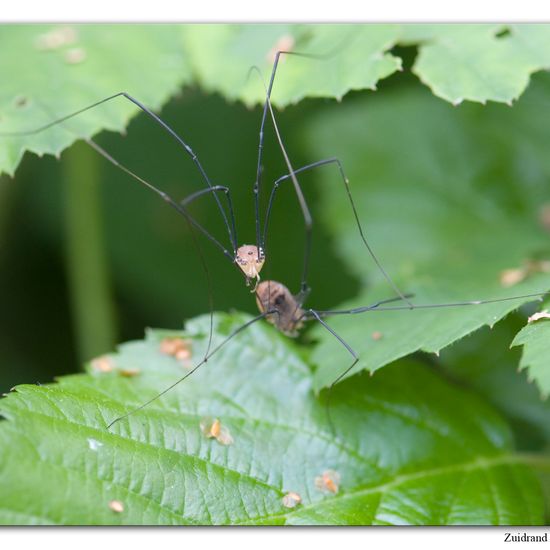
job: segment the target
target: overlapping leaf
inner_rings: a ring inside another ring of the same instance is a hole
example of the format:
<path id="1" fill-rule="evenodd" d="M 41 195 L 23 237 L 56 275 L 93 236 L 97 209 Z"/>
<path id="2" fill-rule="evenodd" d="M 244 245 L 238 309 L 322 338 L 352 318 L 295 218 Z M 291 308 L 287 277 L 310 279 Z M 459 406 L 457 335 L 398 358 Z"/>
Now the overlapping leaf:
<path id="1" fill-rule="evenodd" d="M 70 26 L 14 25 L 1 28 L 3 45 L 0 65 L 3 78 L 0 94 L 0 132 L 16 132 L 36 129 L 58 117 L 66 115 L 119 92 L 128 92 L 150 108 L 157 109 L 190 80 L 191 73 L 182 48 L 181 27 L 152 25 L 80 25 Z M 79 137 L 89 137 L 103 129 L 122 131 L 138 109 L 122 97 L 92 110 L 64 124 L 36 134 L 12 138 L 1 137 L 0 156 L 0 172 L 13 173 L 26 150 L 40 154 L 58 154 Z"/>
<path id="2" fill-rule="evenodd" d="M 282 50 L 305 53 L 312 57 L 285 56 L 281 58 L 273 95 L 273 105 L 280 106 L 295 103 L 306 97 L 321 97 L 340 98 L 350 90 L 374 89 L 378 81 L 400 69 L 402 60 L 386 52 L 396 43 L 400 30 L 396 25 L 200 25 L 188 28 L 186 35 L 186 44 L 193 60 L 193 66 L 200 84 L 207 90 L 220 92 L 229 99 L 239 99 L 250 105 L 264 102 L 266 89 L 256 74 L 250 73 L 251 67 L 258 67 L 266 86 L 269 82 L 276 52 Z"/>
<path id="3" fill-rule="evenodd" d="M 520 449 L 541 450 L 546 448 L 550 439 L 550 402 L 546 399 L 541 399 L 541 393 L 534 381 L 527 376 L 527 371 L 518 372 L 518 367 L 521 357 L 521 347 L 515 347 L 510 350 L 510 345 L 519 329 L 525 323 L 522 315 L 512 315 L 492 329 L 486 328 L 473 334 L 458 345 L 447 348 L 440 355 L 439 362 L 452 379 L 471 388 L 498 409 L 508 420 L 514 432 L 515 440 Z"/>
<path id="4" fill-rule="evenodd" d="M 546 398 L 550 392 L 550 319 L 548 313 L 548 306 L 539 313 L 543 314 L 539 320 L 534 320 L 523 328 L 516 336 L 512 343 L 513 346 L 523 346 L 523 351 L 520 363 L 520 368 L 528 369 L 529 378 L 536 381 L 542 395 Z"/>
<path id="5" fill-rule="evenodd" d="M 0 522 L 14 524 L 537 524 L 543 522 L 543 504 L 539 485 L 521 457 L 514 454 L 509 431 L 500 418 L 474 396 L 454 388 L 426 368 L 408 361 L 375 377 L 366 377 L 341 385 L 333 396 L 331 412 L 337 435 L 330 431 L 322 402 L 313 396 L 309 367 L 296 347 L 265 324 L 254 325 L 237 336 L 209 360 L 208 365 L 161 399 L 107 430 L 106 423 L 152 396 L 182 374 L 182 362 L 160 352 L 160 342 L 168 333 L 153 330 L 145 341 L 126 344 L 111 358 L 112 372 L 66 377 L 49 386 L 21 386 L 0 403 L 6 421 L 0 423 L 1 501 Z M 218 417 L 231 434 L 234 444 L 225 446 L 202 435 L 199 423 L 204 416 Z M 217 317 L 214 346 L 245 320 L 241 315 Z M 208 319 L 191 324 L 194 358 L 200 358 L 205 348 Z M 337 493 L 317 488 L 315 478 L 332 469 L 340 475 Z M 282 499 L 289 490 L 298 493 L 303 501 L 294 508 L 285 507 Z M 124 510 L 116 512 L 108 505 L 118 500 Z M 128 378 L 119 374 L 132 369 L 135 376 Z"/>
<path id="6" fill-rule="evenodd" d="M 309 96 L 340 97 L 351 89 L 374 88 L 377 82 L 400 68 L 400 60 L 386 52 L 395 42 L 399 29 L 391 25 L 368 27 L 284 25 L 204 25 L 122 26 L 112 25 L 60 26 L 19 25 L 3 28 L 4 49 L 0 61 L 3 74 L 13 76 L 5 79 L 0 94 L 0 132 L 15 132 L 32 130 L 121 91 L 128 92 L 151 109 L 157 109 L 184 84 L 191 84 L 190 62 L 199 81 L 206 89 L 221 91 L 227 98 L 238 98 L 249 104 L 265 99 L 265 89 L 258 77 L 246 78 L 251 67 L 256 65 L 269 76 L 276 48 L 293 48 L 294 41 L 318 54 L 330 54 L 327 58 L 314 61 L 295 57 L 292 64 L 283 64 L 286 75 L 277 85 L 276 104 L 283 105 Z M 0 172 L 13 173 L 25 152 L 58 154 L 78 137 L 90 137 L 102 129 L 123 130 L 130 118 L 139 109 L 121 97 L 59 126 L 36 134 L 10 138 L 3 137 L 0 152 Z"/>
<path id="7" fill-rule="evenodd" d="M 314 57 L 295 57 L 282 59 L 273 97 L 274 105 L 283 106 L 310 97 L 340 98 L 350 90 L 375 89 L 378 82 L 401 69 L 401 59 L 388 52 L 397 44 L 422 44 L 413 70 L 436 94 L 454 103 L 465 100 L 510 102 L 524 91 L 532 73 L 550 65 L 548 44 L 550 33 L 548 25 L 511 25 L 509 36 L 497 36 L 505 27 L 501 25 L 255 25 L 188 25 L 140 26 L 94 25 L 63 27 L 21 25 L 2 28 L 4 49 L 0 61 L 2 72 L 7 75 L 0 92 L 0 132 L 31 130 L 120 91 L 127 91 L 152 109 L 158 108 L 183 85 L 195 80 L 207 90 L 221 92 L 226 98 L 242 100 L 249 105 L 263 102 L 266 90 L 257 75 L 250 73 L 251 67 L 257 66 L 265 82 L 269 81 L 275 52 L 279 49 L 308 53 Z M 58 154 L 78 137 L 90 136 L 103 129 L 122 130 L 137 109 L 122 98 L 47 132 L 1 141 L 0 170 L 12 175 L 25 151 Z"/>
<path id="8" fill-rule="evenodd" d="M 507 288 L 505 281 L 506 270 L 520 269 L 530 261 L 550 255 L 547 236 L 538 223 L 538 205 L 549 197 L 543 184 L 548 169 L 545 157 L 537 157 L 537 149 L 530 149 L 528 161 L 533 167 L 528 185 L 517 169 L 524 161 L 525 149 L 512 139 L 500 143 L 494 139 L 495 132 L 511 130 L 516 116 L 523 120 L 522 140 L 530 141 L 529 131 L 538 136 L 536 107 L 509 116 L 500 111 L 488 111 L 485 128 L 481 108 L 456 110 L 422 93 L 407 92 L 348 105 L 316 121 L 309 134 L 313 159 L 339 155 L 349 177 L 354 198 L 368 238 L 382 263 L 404 291 L 415 293 L 413 303 L 423 305 L 495 299 L 548 291 L 550 284 L 548 273 L 531 273 L 522 281 Z M 535 298 L 523 298 L 516 301 L 482 305 L 409 311 L 368 312 L 360 316 L 344 315 L 328 322 L 361 358 L 355 372 L 362 368 L 374 370 L 417 349 L 437 354 L 442 348 L 485 324 L 492 325 L 514 308 Z M 360 239 L 347 196 L 335 171 L 325 170 L 317 175 L 322 181 L 325 220 L 334 233 L 338 254 L 362 280 L 382 280 Z M 343 346 L 334 339 L 325 341 L 316 351 L 315 359 L 321 366 L 317 374 L 317 388 L 329 384 L 343 372 L 342 361 L 351 358 Z M 395 294 L 386 283 L 340 307 L 365 306 Z"/>
<path id="9" fill-rule="evenodd" d="M 449 25 L 425 25 L 418 27 L 414 25 L 404 31 L 404 40 L 408 43 L 419 40 L 423 42 L 412 71 L 426 84 L 431 88 L 434 94 L 455 104 L 468 100 L 481 102 L 494 101 L 510 103 L 521 95 L 527 87 L 531 73 L 550 67 L 550 27 L 546 25 Z"/>

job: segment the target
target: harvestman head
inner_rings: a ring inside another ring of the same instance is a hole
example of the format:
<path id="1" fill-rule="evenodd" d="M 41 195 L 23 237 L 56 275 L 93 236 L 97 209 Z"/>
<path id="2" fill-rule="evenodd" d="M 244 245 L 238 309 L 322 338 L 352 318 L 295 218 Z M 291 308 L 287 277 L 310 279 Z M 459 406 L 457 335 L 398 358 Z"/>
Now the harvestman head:
<path id="1" fill-rule="evenodd" d="M 153 398 L 111 422 L 108 427 L 147 406 L 190 376 L 208 361 L 216 352 L 233 338 L 259 320 L 265 319 L 286 335 L 293 337 L 297 336 L 305 321 L 312 320 L 319 322 L 347 351 L 354 360 L 330 385 L 326 402 L 328 422 L 334 432 L 329 410 L 329 400 L 333 386 L 349 373 L 360 359 L 347 342 L 331 328 L 324 319 L 336 315 L 352 315 L 373 311 L 473 306 L 521 298 L 541 298 L 546 292 L 500 299 L 457 302 L 442 304 L 413 304 L 409 299 L 413 296 L 402 293 L 387 273 L 373 251 L 365 236 L 354 202 L 349 184 L 341 163 L 337 158 L 323 159 L 296 169 L 292 166 L 282 139 L 271 104 L 271 95 L 280 56 L 284 54 L 300 56 L 315 59 L 326 57 L 294 52 L 278 51 L 275 56 L 270 80 L 267 87 L 260 128 L 257 171 L 254 186 L 256 245 L 243 245 L 238 248 L 234 211 L 229 188 L 212 184 L 196 155 L 188 144 L 166 123 L 136 99 L 125 92 L 120 92 L 34 130 L 4 133 L 0 136 L 18 136 L 39 133 L 120 96 L 134 104 L 164 129 L 189 154 L 207 186 L 178 202 L 121 164 L 92 140 L 86 140 L 97 152 L 117 167 L 157 194 L 186 219 L 190 227 L 199 231 L 222 251 L 225 256 L 241 270 L 248 286 L 255 279 L 253 290 L 260 314 L 236 329 L 212 350 L 213 306 L 210 293 L 210 332 L 207 349 L 202 359 L 191 370 Z M 303 307 L 310 290 L 307 282 L 313 220 L 297 176 L 300 172 L 335 164 L 349 201 L 359 234 L 369 255 L 397 296 L 366 306 L 344 310 L 322 311 Z M 276 281 L 260 281 L 260 272 L 266 260 L 266 241 L 270 216 L 278 188 L 288 179 L 292 182 L 303 216 L 306 235 L 301 283 L 299 293 L 294 296 L 285 285 Z M 264 126 L 268 111 L 288 172 L 274 182 L 268 203 L 262 233 L 259 200 L 261 181 Z M 212 195 L 225 225 L 231 245 L 231 252 L 201 225 L 187 210 L 188 204 L 205 195 Z M 209 271 L 199 249 L 202 264 L 210 286 Z M 220 192 L 226 198 L 228 211 L 223 207 L 219 197 Z M 382 307 L 386 303 L 402 301 L 405 305 Z"/>
<path id="2" fill-rule="evenodd" d="M 255 291 L 260 280 L 260 276 L 259 274 L 265 262 L 265 256 L 261 247 L 260 249 L 255 245 L 242 245 L 237 250 L 235 257 L 235 264 L 241 269 L 245 276 L 246 280 L 246 285 L 249 286 L 252 279 L 256 279 L 256 282 L 252 291 L 253 293 Z"/>

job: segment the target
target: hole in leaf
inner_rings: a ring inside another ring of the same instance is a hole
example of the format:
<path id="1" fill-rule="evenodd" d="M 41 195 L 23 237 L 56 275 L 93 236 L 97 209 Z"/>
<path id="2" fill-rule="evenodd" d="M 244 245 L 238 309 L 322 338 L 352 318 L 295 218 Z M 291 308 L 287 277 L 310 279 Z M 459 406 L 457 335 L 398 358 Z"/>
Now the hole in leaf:
<path id="1" fill-rule="evenodd" d="M 505 38 L 511 35 L 511 30 L 508 28 L 504 28 L 495 35 L 496 38 L 501 39 L 501 38 Z"/>

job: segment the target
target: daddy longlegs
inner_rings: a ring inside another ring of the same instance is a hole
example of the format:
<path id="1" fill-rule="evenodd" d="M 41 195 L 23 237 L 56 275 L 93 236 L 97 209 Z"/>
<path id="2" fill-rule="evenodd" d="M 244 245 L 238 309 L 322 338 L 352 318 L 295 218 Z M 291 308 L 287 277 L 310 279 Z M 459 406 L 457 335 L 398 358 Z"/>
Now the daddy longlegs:
<path id="1" fill-rule="evenodd" d="M 206 187 L 193 193 L 179 202 L 120 163 L 93 140 L 86 139 L 87 143 L 112 164 L 157 194 L 185 219 L 197 244 L 193 228 L 201 233 L 222 251 L 225 257 L 237 266 L 244 276 L 247 286 L 254 280 L 253 290 L 260 313 L 233 331 L 212 349 L 213 313 L 209 271 L 198 246 L 200 259 L 209 287 L 210 311 L 210 331 L 207 348 L 202 359 L 184 375 L 151 399 L 110 422 L 107 428 L 146 407 L 192 375 L 232 339 L 258 321 L 265 319 L 286 335 L 296 337 L 306 321 L 317 321 L 333 336 L 352 357 L 352 361 L 329 386 L 326 401 L 327 420 L 332 432 L 336 433 L 330 415 L 330 396 L 335 385 L 353 369 L 359 360 L 359 356 L 345 340 L 324 320 L 328 317 L 339 315 L 354 315 L 373 311 L 406 310 L 471 306 L 502 302 L 518 299 L 540 299 L 549 292 L 542 292 L 504 298 L 476 300 L 431 304 L 415 304 L 410 300 L 413 296 L 400 290 L 381 264 L 365 236 L 342 163 L 335 157 L 314 162 L 298 168 L 293 168 L 282 139 L 271 103 L 271 98 L 279 61 L 283 54 L 318 59 L 323 56 L 287 51 L 278 51 L 275 55 L 270 78 L 267 87 L 260 126 L 256 178 L 253 186 L 255 221 L 256 245 L 238 245 L 235 212 L 230 190 L 227 186 L 213 185 L 194 151 L 169 125 L 137 99 L 125 92 L 116 93 L 35 129 L 0 133 L 1 137 L 15 137 L 40 133 L 112 100 L 122 97 L 136 106 L 168 133 L 193 161 Z M 310 291 L 307 281 L 309 267 L 313 221 L 309 208 L 298 179 L 298 174 L 330 164 L 336 165 L 347 195 L 361 240 L 370 256 L 396 296 L 377 301 L 371 305 L 341 310 L 320 310 L 304 307 Z M 266 243 L 270 218 L 277 190 L 287 179 L 292 182 L 300 206 L 305 228 L 305 242 L 301 281 L 299 291 L 295 295 L 281 282 L 269 280 L 260 281 L 260 273 L 267 258 Z M 260 202 L 265 123 L 269 112 L 270 117 L 288 172 L 274 182 L 269 198 L 262 231 L 261 227 Z M 212 194 L 223 221 L 231 246 L 231 252 L 188 212 L 187 206 L 200 197 Z M 220 192 L 226 198 L 227 210 L 223 207 L 219 196 Z M 401 305 L 385 306 L 391 302 L 405 302 Z"/>

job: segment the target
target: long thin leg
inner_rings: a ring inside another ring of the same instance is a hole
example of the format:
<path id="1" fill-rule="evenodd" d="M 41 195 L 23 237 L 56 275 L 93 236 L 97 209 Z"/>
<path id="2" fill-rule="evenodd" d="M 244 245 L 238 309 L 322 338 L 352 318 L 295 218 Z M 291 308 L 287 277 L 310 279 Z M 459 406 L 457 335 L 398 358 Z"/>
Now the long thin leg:
<path id="1" fill-rule="evenodd" d="M 183 206 L 179 204 L 166 193 L 153 185 L 135 173 L 112 157 L 109 153 L 91 139 L 84 140 L 101 155 L 115 166 L 129 175 L 157 194 L 172 207 L 190 223 L 200 231 L 221 250 L 227 258 L 234 262 L 234 254 L 232 254 L 192 216 L 188 212 Z"/>
<path id="2" fill-rule="evenodd" d="M 259 199 L 261 187 L 261 179 L 264 133 L 264 128 L 268 110 L 273 114 L 270 101 L 279 60 L 281 55 L 291 55 L 310 58 L 318 58 L 323 57 L 314 55 L 287 51 L 277 51 L 275 57 L 269 83 L 266 89 L 266 98 L 263 109 L 262 117 L 260 125 L 259 138 L 258 157 L 256 178 L 253 190 L 254 196 L 256 227 L 256 244 L 260 252 L 263 253 L 263 244 L 261 240 L 261 232 L 260 228 L 261 224 L 260 216 Z M 256 69 L 261 77 L 261 73 L 257 67 L 252 68 Z M 291 169 L 288 171 L 292 173 Z"/>
<path id="3" fill-rule="evenodd" d="M 180 201 L 180 206 L 186 206 L 199 197 L 209 193 L 223 192 L 228 202 L 228 206 L 231 220 L 231 241 L 235 255 L 236 254 L 238 245 L 234 212 L 233 203 L 231 197 L 230 190 L 227 186 L 215 185 L 215 186 L 205 189 L 200 190 L 189 195 L 184 199 Z"/>
<path id="4" fill-rule="evenodd" d="M 208 187 L 212 187 L 212 184 L 201 164 L 197 156 L 188 144 L 166 123 L 157 115 L 128 93 L 124 92 L 119 92 L 72 113 L 56 119 L 49 123 L 34 129 L 25 131 L 5 132 L 0 133 L 0 136 L 18 136 L 31 135 L 39 133 L 85 112 L 107 102 L 119 97 L 123 97 L 135 105 L 164 129 L 168 134 L 174 138 L 181 147 L 185 150 L 197 167 Z M 214 197 L 224 221 L 227 230 L 231 239 L 231 234 L 230 225 L 225 212 L 218 197 L 214 193 Z"/>
<path id="5" fill-rule="evenodd" d="M 309 309 L 304 311 L 302 318 L 307 319 L 315 319 L 341 343 L 352 356 L 354 360 L 351 365 L 342 372 L 330 385 L 328 389 L 326 405 L 326 413 L 332 432 L 335 433 L 333 423 L 330 416 L 330 402 L 332 391 L 334 386 L 351 371 L 358 362 L 359 358 L 352 348 L 334 330 L 323 319 L 326 313 L 325 312 Z M 381 300 L 364 309 L 366 310 L 373 310 L 381 305 L 401 300 L 401 297 L 388 298 L 390 299 Z M 404 298 L 411 298 L 412 294 L 407 294 Z M 404 307 L 401 309 L 410 309 L 405 307 Z"/>
<path id="6" fill-rule="evenodd" d="M 329 317 L 332 313 L 339 314 L 345 312 L 342 310 L 329 311 L 311 310 L 305 310 L 303 315 L 301 316 L 299 320 L 305 319 L 309 319 L 321 317 Z M 378 307 L 385 304 L 394 302 L 401 301 L 401 297 L 393 297 L 386 299 L 380 300 L 368 306 L 360 308 L 355 308 L 360 310 L 368 311 L 376 309 L 385 309 Z M 411 298 L 415 296 L 412 294 L 405 294 L 405 298 Z M 402 305 L 402 309 L 406 310 L 411 309 Z M 355 313 L 359 313 L 358 311 Z"/>
<path id="7" fill-rule="evenodd" d="M 223 250 L 223 246 L 211 235 L 183 208 L 181 212 L 178 207 L 178 212 L 182 214 L 187 224 L 202 267 L 204 272 L 208 290 L 209 315 L 210 319 L 209 321 L 210 327 L 207 348 L 205 352 L 205 357 L 209 352 L 211 347 L 213 331 L 213 317 L 214 313 L 213 290 L 211 276 L 203 253 L 193 228 L 195 227 L 202 231 L 208 238 L 219 245 Z M 84 140 L 102 156 L 117 167 L 138 181 L 159 194 L 172 205 L 177 204 L 170 197 L 117 161 L 108 153 L 91 139 Z"/>
<path id="8" fill-rule="evenodd" d="M 255 214 L 256 218 L 256 244 L 259 249 L 262 244 L 260 238 L 260 218 L 259 199 L 261 184 L 262 161 L 263 151 L 264 128 L 268 107 L 271 111 L 270 101 L 272 93 L 277 69 L 279 61 L 281 55 L 288 55 L 318 60 L 327 59 L 339 51 L 343 46 L 354 38 L 354 33 L 350 32 L 344 38 L 340 44 L 336 44 L 333 48 L 324 54 L 315 54 L 280 50 L 276 52 L 273 65 L 270 79 L 267 88 L 266 99 L 264 104 L 259 134 L 259 140 L 257 170 L 256 179 L 254 186 Z M 262 74 L 257 67 L 255 67 L 260 75 Z"/>
<path id="9" fill-rule="evenodd" d="M 211 348 L 213 332 L 213 320 L 214 312 L 213 289 L 211 275 L 199 242 L 193 229 L 193 225 L 199 229 L 208 237 L 223 248 L 223 246 L 219 243 L 184 209 L 177 208 L 177 211 L 182 214 L 187 224 L 202 267 L 204 272 L 208 291 L 209 317 L 209 323 L 210 327 L 207 346 L 205 353 L 206 358 Z M 154 191 L 174 206 L 178 205 L 165 193 L 161 191 L 151 184 L 117 161 L 106 151 L 92 140 L 89 138 L 84 140 L 97 152 L 118 168 L 134 178 L 148 188 Z M 69 131 L 73 131 L 68 128 L 63 127 Z"/>
<path id="10" fill-rule="evenodd" d="M 484 304 L 497 303 L 519 299 L 534 298 L 541 300 L 546 296 L 550 295 L 550 291 L 535 293 L 503 298 L 445 303 L 437 304 L 421 304 L 413 305 L 413 307 L 403 306 L 379 307 L 379 305 L 395 300 L 384 300 L 371 305 L 343 310 L 337 310 L 315 311 L 319 316 L 326 317 L 339 315 L 358 314 L 370 311 L 389 311 L 419 309 L 430 309 L 454 307 L 475 306 Z"/>
<path id="11" fill-rule="evenodd" d="M 289 176 L 292 180 L 304 220 L 306 235 L 302 277 L 302 285 L 300 291 L 300 295 L 304 298 L 309 293 L 309 289 L 306 284 L 311 248 L 311 241 L 313 220 L 308 206 L 299 183 L 296 177 L 295 172 L 291 164 L 279 130 L 275 115 L 270 100 L 270 90 L 266 89 L 266 106 L 269 110 L 278 142 L 289 172 Z M 264 243 L 258 240 L 261 257 L 264 255 Z M 256 218 L 257 236 L 259 239 L 259 213 L 257 211 Z M 272 86 L 278 57 L 277 57 L 272 74 L 270 85 Z M 256 70 L 261 78 L 261 74 L 256 66 L 251 69 Z M 262 130 L 263 128 L 263 120 L 262 122 Z"/>
<path id="12" fill-rule="evenodd" d="M 125 414 L 117 418 L 107 425 L 107 429 L 109 429 L 116 423 L 141 410 L 171 390 L 194 373 L 201 367 L 208 362 L 208 360 L 233 338 L 241 332 L 253 324 L 271 314 L 278 313 L 270 310 L 259 315 L 248 321 L 236 329 L 210 352 L 206 354 L 200 362 L 182 377 L 159 393 L 156 396 Z"/>
<path id="13" fill-rule="evenodd" d="M 330 327 L 315 310 L 309 309 L 306 313 L 315 319 L 340 342 L 353 357 L 353 361 L 350 366 L 343 371 L 331 384 L 328 389 L 326 404 L 326 410 L 327 420 L 333 434 L 336 434 L 330 412 L 330 401 L 333 388 L 337 383 L 353 369 L 359 360 L 359 356 L 354 351 L 349 344 Z"/>
<path id="14" fill-rule="evenodd" d="M 294 174 L 319 167 L 331 164 L 336 164 L 337 166 L 347 193 L 357 226 L 362 240 L 365 246 L 376 265 L 384 277 L 400 298 L 409 304 L 410 309 L 415 306 L 411 303 L 397 286 L 383 267 L 366 239 L 350 189 L 349 181 L 345 174 L 342 164 L 338 158 L 335 157 L 315 162 L 294 170 Z M 263 238 L 264 248 L 266 248 L 265 241 L 266 243 L 268 225 L 276 192 L 282 182 L 292 177 L 289 173 L 275 180 L 270 196 L 265 219 Z M 301 289 L 308 288 L 307 281 L 303 280 L 301 285 Z M 307 269 L 304 269 L 304 276 L 307 276 Z M 310 236 L 305 237 L 310 239 Z"/>
<path id="15" fill-rule="evenodd" d="M 304 312 L 302 318 L 307 319 L 315 319 L 335 337 L 346 349 L 354 358 L 352 364 L 341 373 L 336 379 L 332 381 L 328 389 L 326 407 L 327 416 L 332 432 L 335 433 L 333 423 L 330 416 L 330 400 L 333 387 L 349 373 L 355 366 L 358 362 L 359 358 L 352 348 L 322 319 L 334 315 L 363 313 L 369 311 L 410 310 L 411 308 L 406 306 L 378 307 L 384 304 L 401 300 L 401 298 L 391 298 L 376 302 L 367 306 L 345 310 L 323 311 L 309 309 Z M 515 299 L 526 298 L 538 298 L 542 301 L 542 297 L 550 294 L 550 292 L 545 292 L 500 299 L 458 302 L 443 304 L 414 305 L 414 309 L 440 308 L 458 306 L 468 306 L 501 302 Z M 411 295 L 406 295 L 406 297 L 411 297 Z"/>
<path id="16" fill-rule="evenodd" d="M 268 205 L 266 210 L 266 214 L 261 242 L 267 252 L 267 237 L 270 218 L 276 192 L 282 182 L 292 177 L 290 174 L 285 174 L 276 180 L 273 185 L 269 199 Z M 334 162 L 339 162 L 338 159 L 328 159 L 315 162 L 299 168 L 294 171 L 295 175 L 307 170 L 320 166 Z"/>

